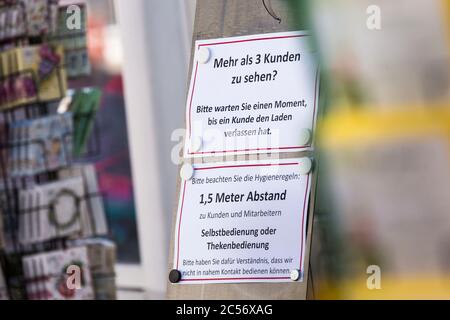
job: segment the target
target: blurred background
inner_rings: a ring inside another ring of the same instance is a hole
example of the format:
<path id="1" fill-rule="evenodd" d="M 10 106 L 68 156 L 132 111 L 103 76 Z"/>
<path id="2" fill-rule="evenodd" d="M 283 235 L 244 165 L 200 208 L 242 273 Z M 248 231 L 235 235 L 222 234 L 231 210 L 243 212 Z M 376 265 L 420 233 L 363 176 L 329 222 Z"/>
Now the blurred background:
<path id="1" fill-rule="evenodd" d="M 449 96 L 450 92 L 449 55 L 449 1 L 434 0 L 394 1 L 383 0 L 361 1 L 308 1 L 303 8 L 297 2 L 291 4 L 300 19 L 309 19 L 320 56 L 322 71 L 322 117 L 319 127 L 320 149 L 319 197 L 315 200 L 318 207 L 315 219 L 312 266 L 315 293 L 318 298 L 392 299 L 450 298 L 450 197 L 449 145 L 450 121 Z M 379 284 L 373 277 L 378 275 L 382 276 Z"/>
<path id="2" fill-rule="evenodd" d="M 184 114 L 183 110 L 187 81 L 189 59 L 196 2 L 183 0 L 157 1 L 87 0 L 88 52 L 92 67 L 92 76 L 71 82 L 71 87 L 95 86 L 102 89 L 102 98 L 97 116 L 100 138 L 100 151 L 95 160 L 100 187 L 106 196 L 107 203 L 105 207 L 113 238 L 116 243 L 118 264 L 116 270 L 119 299 L 165 299 L 166 281 L 172 210 L 176 199 L 175 190 L 178 164 L 172 161 L 172 148 L 183 141 L 183 133 L 175 130 L 184 127 Z M 77 4 L 79 0 L 64 0 L 62 4 Z"/>

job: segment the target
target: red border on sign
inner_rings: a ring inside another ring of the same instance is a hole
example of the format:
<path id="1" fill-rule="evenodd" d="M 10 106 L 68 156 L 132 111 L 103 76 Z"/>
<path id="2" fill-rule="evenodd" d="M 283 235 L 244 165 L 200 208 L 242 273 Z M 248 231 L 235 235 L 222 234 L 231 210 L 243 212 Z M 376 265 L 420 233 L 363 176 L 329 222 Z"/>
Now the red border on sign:
<path id="1" fill-rule="evenodd" d="M 258 151 L 288 150 L 293 149 L 297 149 L 299 150 L 309 148 L 312 146 L 310 144 L 303 146 L 290 146 L 274 148 L 256 148 L 252 149 L 230 150 L 213 151 L 197 152 L 190 152 L 190 145 L 188 148 L 188 155 L 202 155 L 209 154 L 213 155 L 217 153 L 241 152 Z M 304 34 L 306 35 L 281 36 L 277 37 L 256 38 L 252 39 L 238 40 L 220 42 L 205 44 L 199 44 L 198 47 L 199 48 L 203 46 L 210 46 L 226 44 L 246 42 L 255 41 L 268 40 L 305 37 L 310 35 Z M 192 102 L 194 94 L 197 75 L 198 67 L 198 61 L 196 64 L 193 82 L 192 91 L 190 95 L 189 110 L 189 140 L 190 140 L 192 132 L 191 120 L 192 116 Z M 319 71 L 319 66 L 316 71 L 315 83 L 314 98 L 314 107 L 312 123 L 312 129 L 314 129 L 315 120 L 316 116 L 317 94 L 318 84 L 317 86 Z"/>
<path id="2" fill-rule="evenodd" d="M 290 279 L 290 277 L 241 277 L 239 278 L 205 278 L 185 279 L 181 279 L 180 282 L 197 281 L 222 281 L 245 280 L 283 280 Z M 299 265 L 300 274 L 303 270 L 302 266 L 303 264 L 303 249 L 304 245 L 303 241 L 304 233 L 304 223 L 308 191 L 310 180 L 310 174 L 308 174 L 307 179 L 305 191 L 303 208 L 301 222 L 300 252 L 300 267 Z M 233 165 L 223 166 L 204 167 L 200 168 L 194 168 L 194 170 L 200 170 L 221 169 L 226 168 L 249 167 L 259 167 L 278 166 L 282 166 L 299 165 L 298 161 L 297 163 L 264 164 Z M 181 226 L 184 203 L 185 194 L 186 188 L 186 180 L 184 183 L 181 204 L 178 226 L 177 235 L 177 256 L 176 269 L 180 268 L 179 267 L 180 238 L 181 230 Z"/>

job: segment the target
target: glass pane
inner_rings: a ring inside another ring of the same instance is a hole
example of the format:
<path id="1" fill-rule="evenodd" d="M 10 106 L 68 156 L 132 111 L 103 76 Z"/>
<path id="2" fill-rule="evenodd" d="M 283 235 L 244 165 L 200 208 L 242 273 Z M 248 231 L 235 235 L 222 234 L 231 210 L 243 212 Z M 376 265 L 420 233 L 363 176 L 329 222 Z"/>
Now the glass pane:
<path id="1" fill-rule="evenodd" d="M 101 89 L 102 95 L 97 120 L 97 131 L 91 138 L 92 151 L 88 153 L 89 161 L 95 163 L 99 180 L 100 187 L 105 196 L 105 207 L 112 234 L 118 248 L 118 262 L 123 263 L 139 263 L 140 259 L 137 233 L 136 218 L 128 143 L 124 95 L 121 71 L 122 62 L 121 57 L 122 49 L 118 26 L 115 19 L 114 4 L 113 0 L 87 1 L 88 51 L 92 70 L 90 76 L 72 80 L 70 84 L 70 88 L 96 87 Z M 68 4 L 72 2 L 76 4 L 77 0 L 63 2 Z"/>

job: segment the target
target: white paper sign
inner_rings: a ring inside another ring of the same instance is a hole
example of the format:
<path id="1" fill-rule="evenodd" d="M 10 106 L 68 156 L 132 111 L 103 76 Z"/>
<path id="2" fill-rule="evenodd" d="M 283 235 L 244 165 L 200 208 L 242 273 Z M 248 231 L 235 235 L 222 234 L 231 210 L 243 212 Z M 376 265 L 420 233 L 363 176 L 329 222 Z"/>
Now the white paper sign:
<path id="1" fill-rule="evenodd" d="M 186 107 L 187 131 L 184 153 L 185 157 L 197 157 L 214 155 L 298 151 L 309 150 L 312 146 L 312 139 L 317 113 L 319 72 L 315 56 L 309 46 L 309 36 L 304 32 L 286 32 L 278 33 L 196 41 L 194 60 L 188 97 Z"/>
<path id="2" fill-rule="evenodd" d="M 181 283 L 263 282 L 279 282 L 292 281 L 289 276 L 293 270 L 299 271 L 302 280 L 304 260 L 308 203 L 311 184 L 311 174 L 305 175 L 300 174 L 302 163 L 299 159 L 287 159 L 280 161 L 229 162 L 218 164 L 202 164 L 194 165 L 194 177 L 188 181 L 182 181 L 175 234 L 174 268 L 181 272 Z"/>

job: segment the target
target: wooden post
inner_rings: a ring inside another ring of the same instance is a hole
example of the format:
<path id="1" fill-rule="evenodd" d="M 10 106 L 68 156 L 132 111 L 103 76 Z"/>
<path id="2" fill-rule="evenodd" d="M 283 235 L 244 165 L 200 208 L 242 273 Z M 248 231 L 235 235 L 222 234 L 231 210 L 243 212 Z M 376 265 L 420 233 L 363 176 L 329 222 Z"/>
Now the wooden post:
<path id="1" fill-rule="evenodd" d="M 302 26 L 290 14 L 288 1 L 280 0 L 226 0 L 197 0 L 197 7 L 194 28 L 190 72 L 192 68 L 194 42 L 198 40 L 267 33 L 301 30 Z M 317 175 L 315 170 L 313 176 L 308 217 L 305 258 L 304 282 L 286 283 L 247 283 L 225 284 L 172 284 L 167 280 L 168 286 L 167 294 L 169 299 L 301 299 L 312 298 L 311 293 L 307 296 L 307 290 L 309 274 L 309 257 L 310 253 L 315 194 Z M 166 277 L 172 268 L 173 262 L 174 234 L 177 212 L 177 203 L 175 203 L 173 217 L 168 271 Z M 290 158 L 314 155 L 305 151 L 297 153 L 281 153 L 279 158 Z M 180 178 L 178 178 L 177 187 L 177 195 L 180 191 Z M 184 105 L 178 110 L 184 114 Z M 246 159 L 242 157 L 236 157 L 236 160 Z M 259 159 L 264 159 L 264 155 L 260 155 Z M 204 159 L 209 162 L 214 159 Z"/>

